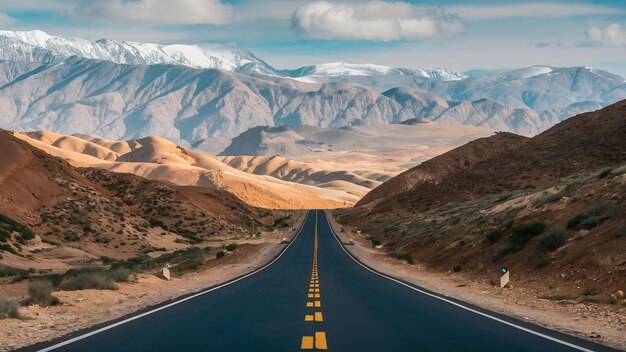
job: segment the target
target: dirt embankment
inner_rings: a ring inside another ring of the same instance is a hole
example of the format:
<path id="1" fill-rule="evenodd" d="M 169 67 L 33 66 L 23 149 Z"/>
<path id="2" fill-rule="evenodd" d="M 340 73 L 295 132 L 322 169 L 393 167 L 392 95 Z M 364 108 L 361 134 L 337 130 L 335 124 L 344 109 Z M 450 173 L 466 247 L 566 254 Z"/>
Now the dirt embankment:
<path id="1" fill-rule="evenodd" d="M 626 349 L 626 305 L 617 305 L 597 304 L 579 299 L 557 301 L 549 299 L 538 298 L 538 294 L 544 289 L 545 283 L 537 280 L 528 280 L 512 272 L 511 286 L 501 289 L 497 284 L 498 274 L 471 275 L 466 273 L 444 272 L 434 270 L 422 263 L 416 262 L 412 265 L 390 256 L 385 250 L 372 248 L 371 240 L 365 235 L 357 233 L 355 228 L 343 224 L 344 232 L 339 232 L 340 226 L 329 216 L 333 227 L 344 244 L 353 239 L 355 244 L 346 246 L 350 253 L 369 266 L 385 274 L 396 277 L 429 290 L 497 312 L 552 329 L 587 339 L 620 349 Z"/>
<path id="2" fill-rule="evenodd" d="M 108 321 L 131 314 L 142 309 L 214 286 L 252 271 L 268 263 L 284 248 L 283 238 L 293 239 L 297 232 L 291 230 L 291 226 L 299 229 L 305 217 L 305 213 L 300 213 L 287 229 L 263 234 L 257 239 L 237 241 L 239 245 L 233 253 L 228 253 L 224 258 L 207 260 L 199 269 L 168 281 L 163 280 L 151 274 L 139 274 L 132 283 L 118 283 L 119 290 L 54 291 L 53 295 L 60 298 L 62 305 L 44 308 L 35 305 L 20 308 L 23 319 L 1 319 L 0 340 L 0 351 L 6 351 L 49 340 Z M 24 281 L 19 283 L 0 286 L 0 297 L 24 297 L 29 283 Z"/>

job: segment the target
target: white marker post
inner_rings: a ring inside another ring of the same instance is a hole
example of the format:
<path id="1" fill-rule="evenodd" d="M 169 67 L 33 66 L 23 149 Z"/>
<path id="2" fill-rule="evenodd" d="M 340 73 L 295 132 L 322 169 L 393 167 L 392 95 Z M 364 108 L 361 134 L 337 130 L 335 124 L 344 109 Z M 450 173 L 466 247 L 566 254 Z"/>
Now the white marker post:
<path id="1" fill-rule="evenodd" d="M 501 274 L 500 285 L 501 288 L 503 288 L 509 283 L 510 277 L 510 273 L 507 267 L 502 267 L 500 270 Z"/>
<path id="2" fill-rule="evenodd" d="M 171 278 L 170 274 L 169 265 L 170 264 L 166 263 L 163 268 L 162 271 L 163 276 L 169 281 Z"/>

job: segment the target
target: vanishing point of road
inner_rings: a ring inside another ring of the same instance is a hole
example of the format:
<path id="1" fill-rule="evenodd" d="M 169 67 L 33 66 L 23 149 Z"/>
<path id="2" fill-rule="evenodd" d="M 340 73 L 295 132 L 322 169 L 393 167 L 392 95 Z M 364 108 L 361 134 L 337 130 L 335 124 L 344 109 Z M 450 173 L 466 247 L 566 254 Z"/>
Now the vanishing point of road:
<path id="1" fill-rule="evenodd" d="M 349 256 L 331 230 L 324 211 L 310 211 L 296 237 L 273 263 L 251 274 L 171 303 L 53 341 L 29 347 L 24 351 L 75 351 L 79 352 L 142 351 L 289 351 L 315 350 L 342 351 L 534 351 L 558 352 L 565 351 L 616 351 L 607 347 L 490 312 L 430 292 L 372 271 Z"/>

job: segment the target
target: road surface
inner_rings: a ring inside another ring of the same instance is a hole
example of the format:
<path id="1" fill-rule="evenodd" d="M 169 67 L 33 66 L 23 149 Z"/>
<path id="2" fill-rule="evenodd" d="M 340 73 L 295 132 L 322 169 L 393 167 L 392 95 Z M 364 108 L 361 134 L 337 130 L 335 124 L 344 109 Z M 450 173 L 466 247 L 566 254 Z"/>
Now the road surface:
<path id="1" fill-rule="evenodd" d="M 105 325 L 45 344 L 33 346 L 25 350 L 81 351 L 290 351 L 313 350 L 346 351 L 546 351 L 615 351 L 607 347 L 531 325 L 439 297 L 409 285 L 394 281 L 371 271 L 348 256 L 335 237 L 323 211 L 310 211 L 296 238 L 274 263 L 247 277 L 182 301 L 118 321 L 113 326 Z"/>

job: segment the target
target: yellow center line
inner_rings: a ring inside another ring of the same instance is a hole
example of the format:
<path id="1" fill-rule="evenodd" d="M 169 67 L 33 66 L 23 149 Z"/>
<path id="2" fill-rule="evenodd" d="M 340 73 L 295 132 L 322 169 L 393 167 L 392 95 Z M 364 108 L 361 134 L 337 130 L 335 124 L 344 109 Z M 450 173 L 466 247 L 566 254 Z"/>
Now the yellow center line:
<path id="1" fill-rule="evenodd" d="M 318 254 L 318 215 L 316 211 L 314 239 L 314 245 L 313 262 L 311 274 L 311 278 L 307 296 L 309 298 L 314 298 L 314 300 L 306 301 L 306 308 L 321 308 L 320 291 L 317 256 Z M 328 348 L 325 331 L 316 331 L 313 336 L 302 336 L 301 349 L 304 350 L 327 350 Z M 306 314 L 304 320 L 307 322 L 324 322 L 322 311 L 316 311 L 311 314 Z"/>

